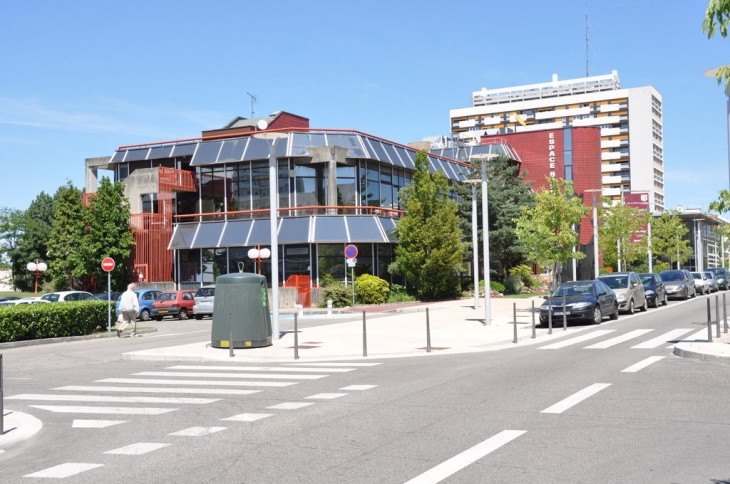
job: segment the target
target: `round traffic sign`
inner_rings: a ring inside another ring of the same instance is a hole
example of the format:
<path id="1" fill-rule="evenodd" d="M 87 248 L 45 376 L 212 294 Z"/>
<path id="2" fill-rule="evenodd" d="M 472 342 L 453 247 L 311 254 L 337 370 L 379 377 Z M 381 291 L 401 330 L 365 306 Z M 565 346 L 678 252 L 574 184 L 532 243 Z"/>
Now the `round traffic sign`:
<path id="1" fill-rule="evenodd" d="M 358 250 L 356 246 L 351 244 L 346 246 L 345 251 L 345 255 L 348 259 L 352 259 L 356 257 L 358 254 Z"/>
<path id="2" fill-rule="evenodd" d="M 107 272 L 108 272 L 112 271 L 115 267 L 115 262 L 111 257 L 108 257 L 104 258 L 101 264 L 102 269 Z"/>

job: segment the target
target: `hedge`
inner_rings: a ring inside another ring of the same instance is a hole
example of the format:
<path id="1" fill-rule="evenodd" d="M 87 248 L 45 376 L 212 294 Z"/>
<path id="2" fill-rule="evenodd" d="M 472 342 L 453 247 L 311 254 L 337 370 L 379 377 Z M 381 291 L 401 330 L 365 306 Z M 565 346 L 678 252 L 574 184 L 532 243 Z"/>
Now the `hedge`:
<path id="1" fill-rule="evenodd" d="M 27 340 L 86 335 L 106 329 L 108 320 L 108 301 L 81 301 L 79 302 L 39 303 L 10 306 L 0 306 L 0 343 Z M 112 317 L 110 321 L 115 322 L 116 317 Z M 112 316 L 115 308 L 112 306 Z"/>

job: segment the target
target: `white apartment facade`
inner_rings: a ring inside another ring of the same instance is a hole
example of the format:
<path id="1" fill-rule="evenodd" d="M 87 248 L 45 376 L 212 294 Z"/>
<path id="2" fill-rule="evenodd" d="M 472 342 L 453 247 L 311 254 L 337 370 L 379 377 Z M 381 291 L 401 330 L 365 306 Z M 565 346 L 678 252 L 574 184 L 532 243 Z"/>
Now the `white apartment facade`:
<path id="1" fill-rule="evenodd" d="M 551 82 L 489 90 L 485 88 L 473 93 L 471 107 L 450 110 L 451 138 L 469 144 L 479 144 L 482 137 L 498 136 L 502 134 L 563 129 L 574 127 L 600 127 L 601 137 L 602 195 L 618 202 L 626 192 L 645 192 L 649 194 L 649 210 L 657 214 L 665 211 L 662 96 L 651 86 L 621 89 L 618 72 L 614 70 L 611 74 L 560 81 L 555 74 Z"/>

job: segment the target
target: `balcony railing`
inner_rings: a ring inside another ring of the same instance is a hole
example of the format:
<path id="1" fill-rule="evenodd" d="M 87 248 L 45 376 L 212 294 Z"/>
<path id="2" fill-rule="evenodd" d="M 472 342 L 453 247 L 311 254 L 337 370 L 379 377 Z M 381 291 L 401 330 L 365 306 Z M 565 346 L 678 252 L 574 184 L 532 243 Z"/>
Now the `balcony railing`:
<path id="1" fill-rule="evenodd" d="M 385 207 L 373 206 L 321 206 L 308 206 L 281 208 L 277 209 L 279 218 L 290 217 L 298 217 L 314 215 L 369 215 L 393 218 L 400 218 L 405 214 L 405 210 Z M 270 217 L 270 211 L 268 208 L 241 211 L 219 212 L 175 215 L 176 222 L 236 220 L 257 219 L 264 219 Z"/>

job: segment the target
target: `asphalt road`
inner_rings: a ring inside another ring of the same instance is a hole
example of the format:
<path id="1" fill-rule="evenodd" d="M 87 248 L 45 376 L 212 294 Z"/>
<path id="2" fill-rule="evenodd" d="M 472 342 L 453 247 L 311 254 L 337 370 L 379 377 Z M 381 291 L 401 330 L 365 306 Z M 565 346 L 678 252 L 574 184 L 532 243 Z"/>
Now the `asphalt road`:
<path id="1" fill-rule="evenodd" d="M 677 340 L 705 330 L 705 298 L 621 318 L 559 340 L 556 344 L 522 346 L 491 352 L 367 361 L 366 366 L 345 362 L 322 366 L 288 363 L 254 369 L 247 365 L 122 361 L 121 352 L 197 341 L 210 330 L 210 320 L 154 323 L 161 330 L 136 339 L 108 339 L 16 348 L 4 351 L 6 407 L 41 418 L 44 428 L 35 436 L 0 455 L 0 481 L 7 483 L 59 480 L 76 483 L 243 483 L 588 483 L 730 483 L 727 443 L 730 427 L 730 365 L 674 357 L 666 341 L 670 330 Z"/>

